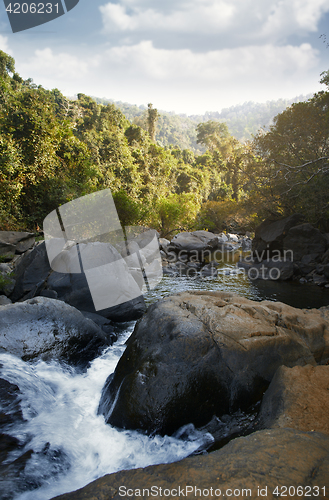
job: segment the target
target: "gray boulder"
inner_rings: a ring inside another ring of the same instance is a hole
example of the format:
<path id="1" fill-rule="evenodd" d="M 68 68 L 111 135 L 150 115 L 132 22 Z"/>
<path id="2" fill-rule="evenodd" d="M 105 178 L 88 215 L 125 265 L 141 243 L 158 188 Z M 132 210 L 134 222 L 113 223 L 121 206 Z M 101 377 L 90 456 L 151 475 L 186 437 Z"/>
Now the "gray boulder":
<path id="1" fill-rule="evenodd" d="M 273 500 L 281 496 L 294 499 L 312 497 L 326 498 L 329 485 L 329 437 L 318 432 L 307 433 L 291 429 L 274 429 L 256 432 L 246 437 L 237 438 L 221 449 L 205 455 L 193 456 L 174 463 L 149 466 L 150 467 L 122 471 L 107 475 L 74 492 L 58 496 L 54 500 L 105 500 L 110 499 L 117 500 L 128 497 L 133 499 L 148 498 L 152 491 L 160 498 L 167 498 L 172 500 L 183 497 L 191 499 L 218 498 L 228 499 L 261 498 Z"/>
<path id="2" fill-rule="evenodd" d="M 53 296 L 82 311 L 96 313 L 96 312 L 85 273 L 56 272 L 52 270 L 50 266 L 46 249 L 45 242 L 41 242 L 34 247 L 33 250 L 26 252 L 18 262 L 15 268 L 16 285 L 10 297 L 11 301 L 26 300 L 36 296 L 53 294 Z M 97 313 L 114 321 L 128 321 L 138 319 L 145 311 L 145 305 L 143 297 L 141 296 L 129 301 L 129 297 L 125 303 L 98 311 Z M 76 267 L 72 261 L 76 254 L 69 250 L 64 252 L 68 269 Z M 110 244 L 95 243 L 94 245 L 107 246 L 116 256 L 118 260 L 122 257 Z M 103 255 L 98 253 L 98 257 L 101 259 Z M 96 262 L 96 265 L 101 265 L 103 262 Z"/>
<path id="3" fill-rule="evenodd" d="M 16 282 L 15 287 L 10 297 L 13 302 L 21 299 L 28 298 L 27 294 L 31 293 L 31 296 L 38 295 L 38 291 L 40 291 L 45 284 L 46 280 L 51 272 L 51 271 L 44 241 L 35 246 L 32 250 L 27 251 L 19 260 L 16 265 L 14 271 Z"/>
<path id="4" fill-rule="evenodd" d="M 256 302 L 225 292 L 185 292 L 164 299 L 152 305 L 137 325 L 134 332 L 127 342 L 127 347 L 114 372 L 107 381 L 103 390 L 99 410 L 109 423 L 118 427 L 170 434 L 185 424 L 192 422 L 198 427 L 206 424 L 214 415 L 219 416 L 240 409 L 247 409 L 262 397 L 276 370 L 282 364 L 289 366 L 324 363 L 329 359 L 329 323 L 325 313 L 317 310 L 307 311 L 293 308 L 282 303 L 266 301 Z"/>
<path id="5" fill-rule="evenodd" d="M 238 267 L 245 269 L 247 274 L 250 279 L 254 280 L 258 279 L 276 281 L 285 281 L 291 279 L 294 273 L 294 266 L 293 262 L 274 259 L 268 259 L 261 262 L 257 262 L 241 261 L 237 263 Z"/>
<path id="6" fill-rule="evenodd" d="M 7 305 L 0 307 L 0 352 L 10 353 L 26 361 L 41 359 L 45 360 L 56 359 L 84 368 L 92 358 L 98 355 L 105 346 L 111 345 L 111 339 L 91 320 L 84 317 L 81 312 L 63 302 L 43 297 L 37 297 L 21 303 Z"/>
<path id="7" fill-rule="evenodd" d="M 269 218 L 262 222 L 255 230 L 255 236 L 252 243 L 252 249 L 255 259 L 262 260 L 270 258 L 278 252 L 283 253 L 284 246 L 283 241 L 290 228 L 303 222 L 304 217 L 299 214 L 294 214 L 288 217 L 276 220 L 272 218 Z"/>
<path id="8" fill-rule="evenodd" d="M 313 259 L 325 253 L 327 246 L 326 238 L 322 235 L 320 231 L 307 222 L 290 228 L 284 237 L 283 242 L 283 251 L 292 251 L 294 261 L 299 261 L 305 256 L 312 255 Z"/>
<path id="9" fill-rule="evenodd" d="M 203 262 L 212 257 L 212 253 L 216 255 L 216 259 L 222 259 L 223 255 L 230 256 L 241 247 L 240 243 L 234 240 L 229 241 L 226 235 L 219 235 L 206 231 L 199 230 L 201 231 L 187 232 L 180 233 L 173 238 L 166 250 L 167 256 L 171 261 L 178 260 L 185 262 L 193 260 Z"/>
<path id="10" fill-rule="evenodd" d="M 11 304 L 12 302 L 8 297 L 4 295 L 0 295 L 0 306 L 7 305 Z"/>
<path id="11" fill-rule="evenodd" d="M 23 253 L 29 249 L 32 248 L 35 242 L 35 237 L 34 233 L 23 232 L 5 231 L 0 231 L 0 255 L 12 255 L 16 253 L 20 254 Z"/>
<path id="12" fill-rule="evenodd" d="M 96 311 L 92 298 L 86 277 L 84 273 L 74 274 L 69 274 L 53 272 L 47 281 L 47 285 L 49 289 L 55 291 L 59 300 L 62 300 L 79 310 L 97 314 L 114 321 L 122 322 L 135 320 L 141 317 L 146 309 L 145 303 L 142 296 L 136 298 L 119 305 Z"/>
<path id="13" fill-rule="evenodd" d="M 206 231 L 195 231 L 193 232 L 183 232 L 176 235 L 171 241 L 169 246 L 167 247 L 166 252 L 172 252 L 176 254 L 180 254 L 182 257 L 186 256 L 186 260 L 190 256 L 195 257 L 200 256 L 203 252 L 216 249 L 218 245 L 218 240 L 217 236 L 213 233 Z M 184 260 L 182 258 L 179 260 Z"/>
<path id="14" fill-rule="evenodd" d="M 10 295 L 14 289 L 16 281 L 15 280 L 12 276 L 12 270 L 11 268 L 8 264 L 2 263 L 0 265 L 0 293 L 2 293 L 6 296 Z"/>

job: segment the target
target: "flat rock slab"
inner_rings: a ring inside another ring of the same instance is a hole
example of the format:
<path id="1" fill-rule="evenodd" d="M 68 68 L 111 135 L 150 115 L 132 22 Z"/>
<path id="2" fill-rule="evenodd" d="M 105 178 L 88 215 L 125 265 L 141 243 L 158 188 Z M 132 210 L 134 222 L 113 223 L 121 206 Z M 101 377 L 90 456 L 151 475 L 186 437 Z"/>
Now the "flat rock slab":
<path id="1" fill-rule="evenodd" d="M 157 488 L 158 498 L 176 499 L 183 498 L 182 494 L 178 497 L 178 489 L 186 493 L 186 488 L 189 487 L 187 498 L 213 498 L 232 499 L 259 498 L 274 499 L 279 497 L 274 492 L 285 493 L 287 498 L 293 499 L 304 498 L 328 498 L 329 484 L 329 437 L 320 433 L 306 433 L 290 429 L 276 429 L 257 432 L 247 437 L 241 437 L 232 441 L 222 449 L 206 455 L 190 457 L 176 463 L 152 466 L 142 469 L 124 471 L 105 476 L 91 483 L 82 489 L 56 497 L 56 500 L 118 500 L 122 498 L 142 499 L 152 498 L 151 491 L 152 486 Z M 287 491 L 282 490 L 281 486 L 292 486 L 289 497 Z M 162 487 L 162 496 L 158 493 Z M 262 496 L 258 493 L 262 489 Z"/>
<path id="2" fill-rule="evenodd" d="M 102 348 L 112 343 L 101 329 L 91 320 L 84 317 L 81 312 L 61 301 L 44 297 L 38 297 L 19 303 L 5 305 L 0 308 L 0 351 L 15 355 L 26 361 L 41 359 L 45 360 L 54 359 L 62 360 L 71 364 L 84 367 L 92 359 L 99 354 Z"/>
<path id="3" fill-rule="evenodd" d="M 11 251 L 14 253 L 23 253 L 34 245 L 35 241 L 35 237 L 34 233 L 24 232 L 4 231 L 0 231 L 0 254 L 5 254 Z"/>
<path id="4" fill-rule="evenodd" d="M 240 409 L 245 410 L 261 398 L 279 366 L 284 365 L 289 366 L 324 363 L 329 359 L 329 325 L 326 308 L 322 311 L 297 309 L 278 302 L 265 301 L 255 302 L 227 292 L 185 292 L 164 299 L 152 305 L 137 325 L 118 364 L 114 374 L 110 376 L 103 390 L 99 410 L 109 423 L 118 427 L 170 434 L 182 426 L 192 422 L 198 427 L 206 424 L 214 415 L 219 416 Z"/>
<path id="5" fill-rule="evenodd" d="M 329 366 L 315 366 L 308 365 L 303 367 L 299 366 L 288 368 L 284 366 L 279 367 L 263 399 L 259 416 L 260 425 L 264 428 L 293 428 L 305 431 L 317 431 L 329 435 Z"/>

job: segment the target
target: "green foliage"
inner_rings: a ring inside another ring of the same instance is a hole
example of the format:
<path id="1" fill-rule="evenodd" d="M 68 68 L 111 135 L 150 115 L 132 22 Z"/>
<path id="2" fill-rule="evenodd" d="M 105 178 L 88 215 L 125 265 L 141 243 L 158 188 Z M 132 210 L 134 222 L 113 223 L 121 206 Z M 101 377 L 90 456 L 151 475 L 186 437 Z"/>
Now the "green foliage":
<path id="1" fill-rule="evenodd" d="M 148 113 L 147 118 L 148 130 L 150 138 L 153 142 L 155 141 L 156 127 L 156 122 L 158 117 L 158 113 L 157 109 L 153 108 L 153 107 L 152 103 L 148 103 Z"/>
<path id="2" fill-rule="evenodd" d="M 307 219 L 317 224 L 320 219 L 327 219 L 329 215 L 329 203 L 328 199 L 329 181 L 329 111 L 329 92 L 321 91 L 306 102 L 294 104 L 276 117 L 273 124 L 267 133 L 260 133 L 253 142 L 254 153 L 258 159 L 255 165 L 254 173 L 255 185 L 260 197 L 259 204 L 265 203 L 270 211 L 285 215 L 295 212 L 303 213 Z"/>
<path id="3" fill-rule="evenodd" d="M 128 194 L 123 190 L 121 190 L 115 193 L 114 193 L 113 197 L 120 221 L 123 227 L 130 226 L 139 225 L 146 222 L 148 218 L 148 209 L 143 202 L 130 198 Z"/>
<path id="4" fill-rule="evenodd" d="M 159 198 L 155 204 L 151 221 L 151 226 L 157 229 L 162 237 L 172 236 L 176 233 L 193 229 L 195 224 L 195 219 L 199 206 L 193 194 L 187 193 L 182 194 L 172 194 L 164 198 L 164 197 Z"/>
<path id="5" fill-rule="evenodd" d="M 79 94 L 76 100 L 67 99 L 58 89 L 46 90 L 29 79 L 24 81 L 16 72 L 13 58 L 0 50 L 0 229 L 35 229 L 41 227 L 44 217 L 58 206 L 76 198 L 101 189 L 111 188 L 122 225 L 151 225 L 164 236 L 182 230 L 198 227 L 216 231 L 253 229 L 257 220 L 269 213 L 286 214 L 296 211 L 304 213 L 309 220 L 315 221 L 329 217 L 328 189 L 329 185 L 329 91 L 319 92 L 306 102 L 296 103 L 275 117 L 269 129 L 258 134 L 252 143 L 242 144 L 230 134 L 228 126 L 215 114 L 206 114 L 198 124 L 189 118 L 167 113 L 159 113 L 151 106 L 139 108 L 120 103 L 127 116 L 114 104 Z M 328 71 L 321 75 L 323 84 L 329 85 Z"/>
<path id="6" fill-rule="evenodd" d="M 257 134 L 260 128 L 268 129 L 273 122 L 273 118 L 284 110 L 293 103 L 304 101 L 311 97 L 311 94 L 305 96 L 301 95 L 291 99 L 283 99 L 268 101 L 264 103 L 247 102 L 227 108 L 223 108 L 220 112 L 207 112 L 202 115 L 194 115 L 188 116 L 172 112 L 160 111 L 157 122 L 156 140 L 164 146 L 178 146 L 183 149 L 188 149 L 197 154 L 203 153 L 206 149 L 196 143 L 196 126 L 200 123 L 211 121 L 224 123 L 228 126 L 229 133 L 241 142 L 247 141 Z M 147 107 L 142 105 L 138 107 L 127 103 L 111 101 L 107 99 L 94 98 L 96 102 L 104 104 L 112 102 L 120 109 L 130 122 L 142 127 L 146 131 L 148 130 L 147 121 Z"/>
<path id="7" fill-rule="evenodd" d="M 253 231 L 260 221 L 256 213 L 252 213 L 249 211 L 249 207 L 242 202 L 238 202 L 234 200 L 219 201 L 221 202 L 209 201 L 203 204 L 197 218 L 197 225 L 198 229 L 204 229 L 215 233 L 226 232 L 234 232 L 239 231 L 244 232 L 249 231 Z"/>

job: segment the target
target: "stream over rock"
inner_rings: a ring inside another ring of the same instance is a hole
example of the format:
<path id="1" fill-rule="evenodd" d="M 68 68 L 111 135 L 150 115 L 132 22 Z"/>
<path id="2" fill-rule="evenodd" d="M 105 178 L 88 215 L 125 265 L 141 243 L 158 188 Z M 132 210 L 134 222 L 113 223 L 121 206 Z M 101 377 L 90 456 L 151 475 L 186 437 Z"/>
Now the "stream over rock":
<path id="1" fill-rule="evenodd" d="M 91 320 L 84 317 L 81 312 L 65 303 L 57 300 L 44 297 L 37 297 L 26 301 L 0 307 L 0 352 L 10 353 L 21 358 L 26 361 L 41 359 L 45 360 L 58 359 L 80 367 L 84 367 L 107 346 L 112 344 L 111 335 L 107 336 L 99 326 Z"/>
<path id="2" fill-rule="evenodd" d="M 179 462 L 120 472 L 105 476 L 77 491 L 59 496 L 55 500 L 102 500 L 126 498 L 147 498 L 153 490 L 154 496 L 160 498 L 160 488 L 164 498 L 175 499 L 185 496 L 189 498 L 217 498 L 230 499 L 260 498 L 273 499 L 278 498 L 280 492 L 284 497 L 296 499 L 302 497 L 301 493 L 313 498 L 327 498 L 326 493 L 329 486 L 329 437 L 320 433 L 306 433 L 292 429 L 261 430 L 247 437 L 241 437 L 232 441 L 222 449 L 203 456 L 189 457 Z M 179 486 L 181 493 L 178 497 Z M 286 490 L 280 488 L 286 486 Z"/>
<path id="3" fill-rule="evenodd" d="M 171 434 L 184 425 L 191 422 L 197 426 L 205 425 L 214 415 L 218 417 L 226 413 L 248 408 L 261 398 L 279 365 L 289 366 L 326 363 L 329 358 L 329 324 L 326 310 L 300 310 L 282 303 L 269 301 L 255 302 L 227 292 L 196 292 L 186 292 L 165 298 L 150 307 L 127 342 L 127 348 L 119 362 L 115 371 L 108 379 L 103 390 L 99 410 L 110 424 L 127 429 L 141 429 L 149 433 Z"/>

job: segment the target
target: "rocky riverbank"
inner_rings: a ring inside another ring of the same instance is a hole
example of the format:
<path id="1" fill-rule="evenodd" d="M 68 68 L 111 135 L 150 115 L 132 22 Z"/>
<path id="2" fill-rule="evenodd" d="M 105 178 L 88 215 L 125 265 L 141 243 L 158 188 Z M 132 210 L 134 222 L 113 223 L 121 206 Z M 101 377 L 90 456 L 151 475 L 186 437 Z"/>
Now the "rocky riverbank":
<path id="1" fill-rule="evenodd" d="M 275 485 L 286 484 L 308 488 L 327 487 L 329 452 L 327 413 L 329 406 L 329 307 L 304 310 L 269 301 L 255 302 L 228 292 L 186 292 L 165 298 L 146 309 L 142 298 L 108 310 L 95 312 L 85 277 L 56 272 L 50 267 L 44 242 L 35 243 L 32 233 L 7 233 L 0 235 L 0 250 L 3 262 L 0 266 L 2 294 L 0 298 L 0 350 L 27 361 L 55 359 L 84 371 L 91 360 L 115 341 L 116 322 L 140 318 L 114 373 L 109 375 L 99 403 L 99 411 L 110 424 L 122 429 L 136 429 L 149 434 L 177 434 L 184 440 L 184 426 L 194 425 L 200 431 L 208 433 L 210 453 L 185 459 L 177 464 L 155 466 L 106 476 L 80 491 L 59 498 L 122 498 L 122 484 L 134 489 L 130 498 L 141 498 L 138 488 L 146 488 L 158 477 L 158 486 L 164 488 L 194 485 L 204 489 L 212 487 L 222 490 L 262 487 L 270 487 L 267 498 L 275 498 Z M 250 260 L 241 264 L 248 268 L 271 263 L 277 267 L 282 263 L 280 278 L 301 280 L 299 273 L 302 265 L 316 266 L 305 277 L 305 281 L 326 286 L 327 237 L 294 217 L 289 220 L 267 223 L 256 232 Z M 218 260 L 234 260 L 251 247 L 251 237 L 198 232 L 180 233 L 170 241 L 159 239 L 164 270 L 167 275 L 216 276 Z M 23 444 L 9 436 L 12 421 L 23 418 L 19 408 L 20 393 L 18 387 L 1 379 L 2 458 L 6 461 L 13 450 L 19 451 Z M 4 463 L 1 470 L 11 478 L 27 466 L 30 456 L 26 455 L 13 464 Z M 245 424 L 235 426 L 235 420 L 242 411 L 246 415 Z M 299 257 L 299 261 L 284 259 L 288 251 Z M 121 258 L 120 249 L 110 249 Z M 269 254 L 259 252 L 265 246 Z M 313 234 L 311 244 L 305 241 Z M 317 282 L 316 276 L 322 276 L 321 283 Z M 270 273 L 262 279 L 272 279 Z"/>
<path id="2" fill-rule="evenodd" d="M 114 474 L 104 476 L 78 491 L 56 497 L 56 500 L 117 500 L 121 498 L 145 499 L 152 497 L 151 492 L 156 497 L 165 497 L 171 500 L 183 496 L 197 499 L 206 498 L 241 499 L 250 498 L 254 499 L 259 498 L 274 499 L 286 495 L 293 499 L 315 497 L 326 498 L 329 485 L 329 436 L 315 432 L 304 432 L 286 428 L 261 431 L 248 436 L 236 439 L 223 448 L 207 455 L 191 457 L 175 463 L 119 472 Z"/>
<path id="3" fill-rule="evenodd" d="M 64 500 L 135 498 L 148 498 L 152 491 L 172 499 L 177 498 L 178 489 L 192 498 L 215 496 L 226 498 L 257 498 L 261 496 L 271 499 L 287 493 L 282 487 L 290 487 L 289 497 L 296 499 L 302 496 L 327 496 L 329 485 L 329 432 L 328 425 L 329 391 L 329 308 L 317 310 L 300 310 L 281 303 L 266 301 L 256 303 L 228 293 L 195 293 L 179 294 L 162 300 L 150 307 L 128 341 L 127 348 L 116 369 L 105 385 L 99 409 L 109 422 L 122 428 L 138 428 L 148 432 L 173 433 L 182 425 L 192 421 L 197 427 L 212 419 L 205 427 L 212 434 L 214 441 L 230 415 L 236 408 L 249 408 L 257 399 L 261 404 L 257 416 L 245 437 L 237 437 L 221 448 L 210 453 L 187 458 L 177 463 L 120 472 L 105 476 L 79 490 L 56 498 Z"/>
<path id="4" fill-rule="evenodd" d="M 283 365 L 290 367 L 296 366 L 326 364 L 329 360 L 329 338 L 328 307 L 317 310 L 300 310 L 281 303 L 268 301 L 256 302 L 225 292 L 184 292 L 161 300 L 150 307 L 127 342 L 127 348 L 104 388 L 99 410 L 110 424 L 123 428 L 141 429 L 149 433 L 171 434 L 190 422 L 199 427 L 205 425 L 214 416 L 219 417 L 239 409 L 246 410 L 260 400 L 278 368 Z"/>

